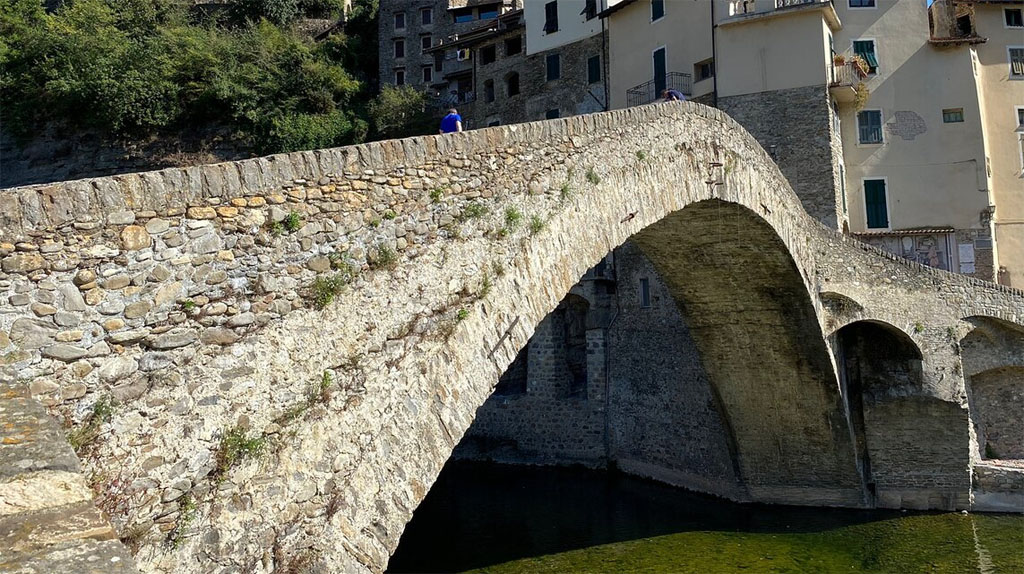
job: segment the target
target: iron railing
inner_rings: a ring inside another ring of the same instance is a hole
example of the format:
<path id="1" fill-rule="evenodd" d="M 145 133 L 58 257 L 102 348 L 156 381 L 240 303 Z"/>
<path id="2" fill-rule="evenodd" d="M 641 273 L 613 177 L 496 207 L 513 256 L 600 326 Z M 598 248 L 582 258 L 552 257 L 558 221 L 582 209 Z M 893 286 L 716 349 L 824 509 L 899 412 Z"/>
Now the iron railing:
<path id="1" fill-rule="evenodd" d="M 656 78 L 627 90 L 627 106 L 643 105 L 654 101 L 661 96 L 660 89 L 674 89 L 687 96 L 692 95 L 691 80 L 691 75 L 686 73 L 668 72 L 660 83 Z"/>
<path id="2" fill-rule="evenodd" d="M 801 5 L 807 4 L 826 3 L 831 0 L 775 0 L 775 9 L 786 8 Z"/>

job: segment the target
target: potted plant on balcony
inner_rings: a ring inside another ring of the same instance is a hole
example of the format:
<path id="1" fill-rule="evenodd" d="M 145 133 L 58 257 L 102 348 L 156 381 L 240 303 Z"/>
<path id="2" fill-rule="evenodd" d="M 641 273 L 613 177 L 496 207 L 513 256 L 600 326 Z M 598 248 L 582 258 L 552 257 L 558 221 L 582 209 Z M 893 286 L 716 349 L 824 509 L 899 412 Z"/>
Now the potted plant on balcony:
<path id="1" fill-rule="evenodd" d="M 859 54 L 854 54 L 851 58 L 854 68 L 860 77 L 867 77 L 870 71 L 869 63 Z"/>
<path id="2" fill-rule="evenodd" d="M 835 66 L 843 66 L 846 62 L 846 58 L 844 54 L 834 53 L 833 56 L 833 62 Z"/>

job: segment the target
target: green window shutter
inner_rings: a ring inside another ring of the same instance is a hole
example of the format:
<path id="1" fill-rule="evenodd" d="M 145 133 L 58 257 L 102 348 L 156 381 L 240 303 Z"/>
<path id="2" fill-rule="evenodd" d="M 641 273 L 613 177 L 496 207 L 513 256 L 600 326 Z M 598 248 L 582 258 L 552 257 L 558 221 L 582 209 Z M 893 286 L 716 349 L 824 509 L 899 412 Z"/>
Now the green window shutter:
<path id="1" fill-rule="evenodd" d="M 864 184 L 867 219 L 867 226 L 869 229 L 888 228 L 889 226 L 886 203 L 886 192 L 884 180 L 865 180 Z"/>
<path id="2" fill-rule="evenodd" d="M 853 49 L 854 53 L 862 57 L 866 62 L 873 73 L 878 66 L 878 62 L 875 53 L 874 41 L 868 40 L 864 41 L 853 41 Z"/>

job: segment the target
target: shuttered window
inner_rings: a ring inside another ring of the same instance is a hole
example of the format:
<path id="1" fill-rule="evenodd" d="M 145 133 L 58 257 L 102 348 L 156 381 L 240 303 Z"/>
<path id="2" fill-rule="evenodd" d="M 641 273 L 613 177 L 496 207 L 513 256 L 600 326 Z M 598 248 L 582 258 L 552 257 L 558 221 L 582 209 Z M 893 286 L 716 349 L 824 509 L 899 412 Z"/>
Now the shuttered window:
<path id="1" fill-rule="evenodd" d="M 858 133 L 858 141 L 862 144 L 876 144 L 883 143 L 881 112 L 880 110 L 865 110 L 857 113 Z"/>
<path id="2" fill-rule="evenodd" d="M 872 229 L 885 229 L 889 227 L 886 200 L 886 189 L 885 180 L 881 179 L 864 180 L 865 201 L 867 220 L 867 228 Z"/>
<path id="3" fill-rule="evenodd" d="M 858 40 L 853 42 L 853 49 L 854 53 L 862 57 L 868 64 L 868 73 L 877 73 L 878 63 L 874 40 Z"/>
<path id="4" fill-rule="evenodd" d="M 1014 78 L 1019 78 L 1024 77 L 1024 47 L 1009 47 L 1008 51 L 1010 67 L 1010 76 Z"/>

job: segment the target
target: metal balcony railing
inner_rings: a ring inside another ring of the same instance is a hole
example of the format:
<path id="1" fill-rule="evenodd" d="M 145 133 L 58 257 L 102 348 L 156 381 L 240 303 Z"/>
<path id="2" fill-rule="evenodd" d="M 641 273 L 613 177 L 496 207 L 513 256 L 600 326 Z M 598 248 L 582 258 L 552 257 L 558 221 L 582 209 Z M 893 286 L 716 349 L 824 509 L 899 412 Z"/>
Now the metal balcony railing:
<path id="1" fill-rule="evenodd" d="M 775 8 L 778 9 L 807 4 L 826 3 L 831 0 L 775 0 Z"/>
<path id="2" fill-rule="evenodd" d="M 661 82 L 654 79 L 634 87 L 627 90 L 627 106 L 632 106 L 643 105 L 652 102 L 661 96 L 660 89 L 674 89 L 689 97 L 692 93 L 691 82 L 691 75 L 686 73 L 670 72 L 665 75 Z"/>

